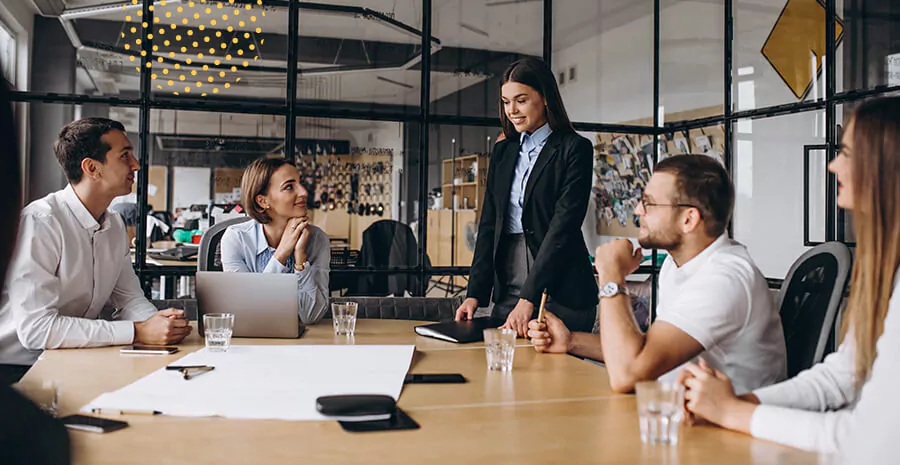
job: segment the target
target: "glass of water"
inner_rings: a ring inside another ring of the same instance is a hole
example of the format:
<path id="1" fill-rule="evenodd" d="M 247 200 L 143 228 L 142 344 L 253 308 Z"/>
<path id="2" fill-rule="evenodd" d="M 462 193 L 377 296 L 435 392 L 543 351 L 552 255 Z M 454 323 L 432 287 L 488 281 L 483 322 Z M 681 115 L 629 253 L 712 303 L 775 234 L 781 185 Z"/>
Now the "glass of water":
<path id="1" fill-rule="evenodd" d="M 56 380 L 44 380 L 38 385 L 29 390 L 26 395 L 42 410 L 53 417 L 57 417 L 59 414 L 60 392 L 60 382 Z"/>
<path id="2" fill-rule="evenodd" d="M 212 313 L 203 315 L 204 330 L 206 347 L 210 352 L 226 352 L 230 347 L 234 323 L 234 314 L 230 313 Z"/>
<path id="3" fill-rule="evenodd" d="M 684 395 L 683 386 L 675 382 L 667 381 L 645 381 L 636 384 L 636 389 L 641 439 L 643 443 L 652 444 L 669 444 L 674 445 L 678 443 L 680 425 L 683 415 L 683 401 Z"/>
<path id="4" fill-rule="evenodd" d="M 332 312 L 334 331 L 335 335 L 342 336 L 354 336 L 357 317 L 358 304 L 355 302 L 341 302 L 339 303 L 332 303 Z"/>
<path id="5" fill-rule="evenodd" d="M 498 328 L 496 329 L 484 329 L 484 335 L 487 363 L 489 370 L 494 371 L 508 372 L 512 371 L 516 339 L 517 334 L 515 330 Z"/>

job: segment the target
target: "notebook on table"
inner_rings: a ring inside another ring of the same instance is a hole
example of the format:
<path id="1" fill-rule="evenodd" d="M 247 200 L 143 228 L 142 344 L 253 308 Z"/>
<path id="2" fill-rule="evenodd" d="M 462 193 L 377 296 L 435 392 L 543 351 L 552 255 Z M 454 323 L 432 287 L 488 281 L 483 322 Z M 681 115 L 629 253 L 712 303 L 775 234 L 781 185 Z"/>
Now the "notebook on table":
<path id="1" fill-rule="evenodd" d="M 504 320 L 488 318 L 477 318 L 473 320 L 461 321 L 451 321 L 419 326 L 415 328 L 416 334 L 423 336 L 435 338 L 456 343 L 466 343 L 479 342 L 483 341 L 483 330 L 487 329 L 500 327 L 504 324 Z"/>

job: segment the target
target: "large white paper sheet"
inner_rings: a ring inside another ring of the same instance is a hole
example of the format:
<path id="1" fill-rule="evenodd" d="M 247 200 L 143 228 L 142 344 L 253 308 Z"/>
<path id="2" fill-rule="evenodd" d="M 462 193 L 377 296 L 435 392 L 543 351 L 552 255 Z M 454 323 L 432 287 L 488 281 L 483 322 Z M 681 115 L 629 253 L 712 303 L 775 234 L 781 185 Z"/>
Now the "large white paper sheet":
<path id="1" fill-rule="evenodd" d="M 211 365 L 216 369 L 185 381 L 178 371 L 158 370 L 121 389 L 100 395 L 81 409 L 87 413 L 96 408 L 109 410 L 156 411 L 175 416 L 219 416 L 227 418 L 243 419 L 323 420 L 328 418 L 316 412 L 316 398 L 326 395 L 353 394 L 383 394 L 398 399 L 415 350 L 414 346 L 347 345 L 343 346 L 233 346 L 226 353 L 215 353 L 202 349 L 180 359 L 172 365 Z"/>

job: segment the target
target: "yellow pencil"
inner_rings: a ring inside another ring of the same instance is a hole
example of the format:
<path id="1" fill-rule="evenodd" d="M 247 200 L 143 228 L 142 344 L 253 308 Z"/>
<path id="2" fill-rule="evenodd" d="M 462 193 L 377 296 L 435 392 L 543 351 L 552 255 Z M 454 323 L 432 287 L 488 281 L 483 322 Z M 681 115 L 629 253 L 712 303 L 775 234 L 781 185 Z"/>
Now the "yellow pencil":
<path id="1" fill-rule="evenodd" d="M 538 322 L 543 324 L 544 320 L 544 315 L 547 298 L 548 296 L 546 290 L 545 290 L 542 295 L 541 302 L 539 307 L 538 318 Z"/>

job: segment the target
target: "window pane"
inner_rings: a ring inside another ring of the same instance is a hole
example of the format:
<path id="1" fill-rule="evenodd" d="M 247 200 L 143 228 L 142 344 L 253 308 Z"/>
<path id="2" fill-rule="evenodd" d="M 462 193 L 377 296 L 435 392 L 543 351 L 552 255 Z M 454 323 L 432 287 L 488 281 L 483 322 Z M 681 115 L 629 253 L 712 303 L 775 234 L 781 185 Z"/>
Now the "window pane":
<path id="1" fill-rule="evenodd" d="M 28 117 L 24 121 L 25 127 L 22 133 L 27 135 L 27 140 L 22 143 L 23 148 L 27 148 L 25 176 L 27 186 L 26 203 L 40 198 L 65 187 L 68 182 L 62 168 L 53 151 L 53 147 L 62 128 L 73 121 L 85 117 L 98 117 L 109 118 L 121 122 L 125 127 L 127 135 L 134 147 L 134 156 L 141 157 L 138 124 L 139 108 L 121 107 L 99 104 L 88 104 L 82 105 L 23 102 L 19 107 Z"/>
<path id="2" fill-rule="evenodd" d="M 428 172 L 428 188 L 429 202 L 427 214 L 427 253 L 431 266 L 470 266 L 473 259 L 478 222 L 483 205 L 491 150 L 500 132 L 499 127 L 460 126 L 454 125 L 433 125 L 430 129 L 430 142 Z"/>
<path id="3" fill-rule="evenodd" d="M 719 2 L 688 2 L 672 0 L 661 1 L 660 23 L 660 104 L 663 109 L 662 122 L 666 123 L 722 115 L 724 111 L 724 6 Z"/>
<path id="4" fill-rule="evenodd" d="M 870 89 L 879 86 L 900 86 L 900 3 L 889 0 L 868 0 L 863 2 L 836 2 L 838 18 L 842 21 L 843 31 L 842 40 L 837 50 L 837 78 L 836 82 L 837 92 Z"/>
<path id="5" fill-rule="evenodd" d="M 791 265 L 806 249 L 803 240 L 804 190 L 803 177 L 805 147 L 825 143 L 825 113 L 820 110 L 796 114 L 755 120 L 737 121 L 733 148 L 734 158 L 732 170 L 736 193 L 735 209 L 733 222 L 734 238 L 747 246 L 752 257 L 766 277 L 783 278 Z M 825 184 L 811 178 L 810 205 L 824 205 L 824 191 L 815 192 L 812 186 Z M 821 218 L 821 213 L 810 212 L 810 218 Z"/>
<path id="6" fill-rule="evenodd" d="M 422 13 L 417 1 L 415 8 L 396 8 L 396 2 L 381 0 L 341 0 L 328 2 L 328 10 L 315 4 L 301 3 L 299 15 L 298 68 L 297 103 L 324 104 L 331 108 L 347 108 L 367 110 L 380 110 L 416 114 L 421 92 L 421 33 Z"/>
<path id="7" fill-rule="evenodd" d="M 286 87 L 287 26 L 286 7 L 263 7 L 254 2 L 240 3 L 211 3 L 190 1 L 177 3 L 157 4 L 154 13 L 153 36 L 153 92 L 161 96 L 266 100 L 284 102 Z M 129 34 L 132 26 L 126 26 L 125 38 L 119 37 L 124 45 L 132 42 L 132 50 L 139 35 Z"/>
<path id="8" fill-rule="evenodd" d="M 826 50 L 825 33 L 825 3 L 813 0 L 736 0 L 734 6 L 734 47 L 733 80 L 735 84 L 734 110 L 739 111 L 824 98 L 826 85 L 823 75 Z"/>
<path id="9" fill-rule="evenodd" d="M 646 0 L 618 1 L 568 0 L 553 2 L 553 50 L 552 63 L 570 118 L 578 122 L 652 125 L 653 105 L 653 2 Z M 531 5 L 541 5 L 532 1 Z"/>
<path id="10" fill-rule="evenodd" d="M 440 51 L 433 52 L 431 80 L 432 114 L 489 117 L 498 117 L 499 88 L 502 74 L 510 63 L 526 56 L 542 57 L 543 2 L 494 2 L 486 0 L 434 0 L 432 8 L 432 34 L 441 41 Z"/>
<path id="11" fill-rule="evenodd" d="M 313 223 L 323 229 L 332 240 L 335 267 L 370 266 L 382 269 L 397 267 L 413 268 L 419 263 L 413 228 L 400 218 L 400 190 L 394 187 L 401 184 L 403 162 L 403 132 L 401 123 L 317 118 L 297 118 L 297 142 L 295 159 L 305 184 L 311 186 L 310 199 L 313 208 L 310 214 Z M 380 252 L 391 248 L 391 258 Z M 396 243 L 391 240 L 395 233 L 399 239 Z"/>
<path id="12" fill-rule="evenodd" d="M 284 102 L 286 85 L 285 63 L 287 22 L 283 8 L 249 3 L 166 2 L 158 1 L 153 6 L 153 20 L 143 17 L 142 5 L 117 5 L 101 6 L 72 20 L 74 33 L 83 46 L 76 54 L 81 65 L 77 73 L 76 90 L 100 95 L 136 98 L 139 88 L 144 28 L 150 33 L 152 90 L 156 97 L 235 98 Z M 54 53 L 61 54 L 67 49 L 57 42 L 55 46 Z M 56 31 L 54 25 L 44 25 L 50 32 Z M 36 45 L 36 56 L 41 56 Z"/>
<path id="13" fill-rule="evenodd" d="M 17 43 L 15 35 L 0 21 L 0 67 L 2 67 L 5 79 L 15 87 L 16 81 L 16 77 Z"/>

